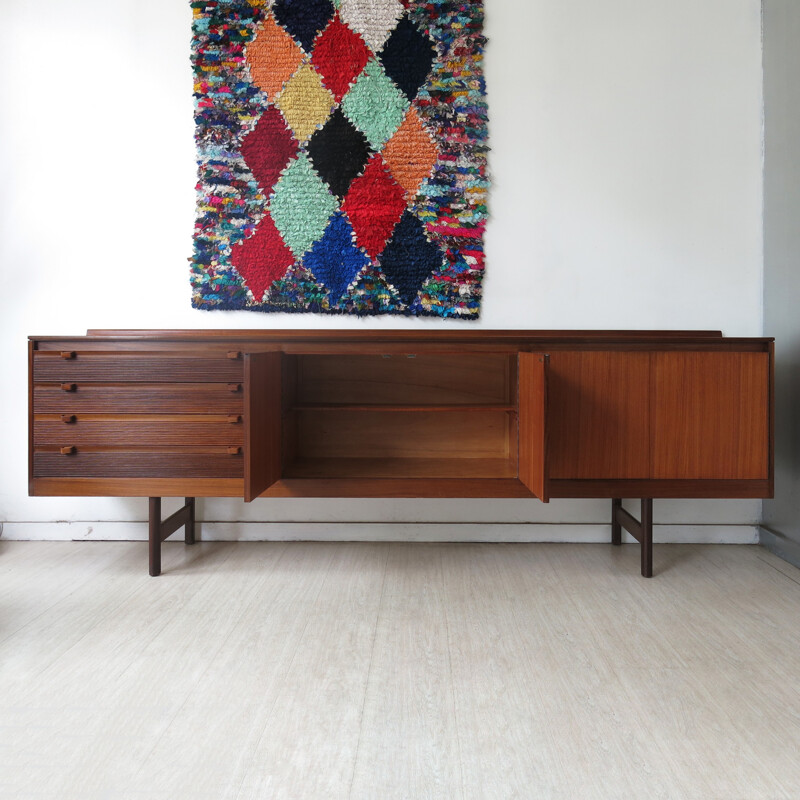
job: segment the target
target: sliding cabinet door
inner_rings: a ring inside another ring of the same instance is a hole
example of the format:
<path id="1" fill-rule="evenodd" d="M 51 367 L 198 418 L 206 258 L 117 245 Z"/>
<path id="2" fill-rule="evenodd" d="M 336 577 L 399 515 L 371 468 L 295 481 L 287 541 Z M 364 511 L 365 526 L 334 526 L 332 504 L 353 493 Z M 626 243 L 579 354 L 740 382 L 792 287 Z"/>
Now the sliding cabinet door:
<path id="1" fill-rule="evenodd" d="M 768 480 L 770 476 L 770 371 L 769 354 L 765 352 L 682 352 L 661 352 L 655 355 L 654 382 L 655 387 L 653 477 L 659 479 L 734 480 Z"/>
<path id="2" fill-rule="evenodd" d="M 553 352 L 549 366 L 550 429 L 551 443 L 549 464 L 550 476 L 553 480 L 640 480 L 650 478 L 650 374 L 651 354 L 647 352 L 578 350 Z"/>
<path id="3" fill-rule="evenodd" d="M 518 407 L 519 411 L 519 478 L 523 484 L 541 500 L 545 502 L 549 502 L 548 449 L 548 386 L 549 354 L 520 352 L 518 361 L 519 387 Z"/>
<path id="4" fill-rule="evenodd" d="M 244 410 L 245 426 L 244 449 L 244 499 L 248 503 L 260 495 L 280 479 L 282 458 L 282 408 L 281 393 L 282 354 L 278 352 L 245 354 L 245 387 Z"/>

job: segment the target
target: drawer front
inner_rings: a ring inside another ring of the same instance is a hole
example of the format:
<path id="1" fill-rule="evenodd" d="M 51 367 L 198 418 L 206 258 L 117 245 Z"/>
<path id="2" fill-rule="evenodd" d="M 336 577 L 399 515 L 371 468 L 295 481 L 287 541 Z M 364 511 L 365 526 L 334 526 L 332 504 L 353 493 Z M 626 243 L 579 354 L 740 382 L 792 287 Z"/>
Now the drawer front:
<path id="1" fill-rule="evenodd" d="M 206 417 L 185 415 L 172 417 L 134 418 L 67 414 L 63 419 L 57 415 L 38 415 L 34 422 L 34 447 L 96 446 L 191 446 L 198 445 L 243 446 L 243 427 L 241 415 L 232 415 L 228 418 L 218 415 Z"/>
<path id="2" fill-rule="evenodd" d="M 241 382 L 221 383 L 199 383 L 114 385 L 70 382 L 63 384 L 39 384 L 34 386 L 34 413 L 106 413 L 159 414 L 179 413 L 196 414 L 241 414 L 243 410 L 243 395 Z"/>
<path id="3" fill-rule="evenodd" d="M 117 354 L 76 353 L 73 357 L 65 358 L 58 353 L 46 351 L 34 353 L 33 382 L 144 382 L 148 383 L 217 382 L 241 382 L 243 378 L 243 364 L 241 359 L 222 356 L 217 358 L 201 357 L 175 357 L 171 355 L 121 353 Z"/>
<path id="4" fill-rule="evenodd" d="M 222 452 L 150 452 L 110 451 L 96 452 L 79 450 L 67 456 L 58 452 L 35 452 L 33 460 L 33 478 L 56 477 L 120 478 L 170 478 L 174 477 L 223 478 L 243 478 L 243 458 L 241 453 L 233 455 Z"/>

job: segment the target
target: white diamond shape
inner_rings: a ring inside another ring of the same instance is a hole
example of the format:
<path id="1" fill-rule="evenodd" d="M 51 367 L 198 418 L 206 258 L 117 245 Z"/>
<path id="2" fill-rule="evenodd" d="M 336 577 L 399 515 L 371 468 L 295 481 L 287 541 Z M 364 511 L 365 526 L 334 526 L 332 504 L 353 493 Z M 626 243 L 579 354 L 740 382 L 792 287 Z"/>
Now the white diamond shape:
<path id="1" fill-rule="evenodd" d="M 379 52 L 405 10 L 399 0 L 342 0 L 340 10 L 340 19 L 362 36 L 375 53 Z"/>

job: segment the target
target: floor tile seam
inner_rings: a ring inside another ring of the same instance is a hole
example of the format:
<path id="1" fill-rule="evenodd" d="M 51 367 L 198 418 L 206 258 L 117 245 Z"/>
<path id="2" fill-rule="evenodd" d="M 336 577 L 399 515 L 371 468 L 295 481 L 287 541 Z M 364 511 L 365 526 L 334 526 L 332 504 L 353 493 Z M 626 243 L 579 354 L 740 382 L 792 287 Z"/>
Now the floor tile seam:
<path id="1" fill-rule="evenodd" d="M 189 688 L 185 693 L 184 698 L 159 735 L 152 747 L 145 756 L 141 759 L 139 768 L 133 776 L 133 781 L 139 776 L 154 752 L 158 749 L 161 742 L 188 702 L 192 694 L 193 688 Z M 234 631 L 233 626 L 229 633 L 213 652 L 214 655 L 222 650 L 233 635 Z M 208 664 L 197 680 L 197 684 L 202 683 L 203 679 L 211 668 L 214 659 L 213 656 L 208 658 Z M 277 569 L 277 564 L 286 552 L 286 547 L 284 546 L 277 561 L 270 564 L 270 573 Z M 252 598 L 246 602 L 248 608 L 256 602 L 256 598 Z M 233 554 L 233 548 L 228 548 L 232 551 L 223 562 L 223 566 Z M 217 573 L 213 573 L 208 576 L 209 581 L 215 577 L 219 577 Z M 250 594 L 257 594 L 257 587 L 254 586 Z"/>
<path id="2" fill-rule="evenodd" d="M 96 580 L 101 573 L 110 568 L 116 563 L 125 559 L 129 554 L 121 553 L 113 556 L 108 562 L 88 576 L 77 586 L 72 589 L 66 594 L 58 598 L 46 608 L 19 628 L 7 636 L 0 638 L 0 645 L 24 630 L 61 603 L 73 596 L 91 582 Z M 104 610 L 101 620 L 91 626 L 90 631 L 118 608 L 139 588 L 135 584 L 125 596 L 110 610 Z M 53 659 L 56 660 L 65 655 L 87 635 L 87 631 L 67 649 Z M 45 671 L 55 661 L 50 661 L 38 670 L 38 675 Z"/>
<path id="3" fill-rule="evenodd" d="M 364 719 L 367 701 L 372 674 L 378 630 L 384 609 L 385 589 L 388 570 L 389 557 L 391 553 L 391 548 L 385 548 L 381 589 L 373 630 L 369 662 L 366 675 L 362 702 L 359 714 L 358 733 L 353 761 L 353 767 L 347 795 L 348 800 L 352 800 L 359 757 L 364 730 Z"/>
<path id="4" fill-rule="evenodd" d="M 282 677 L 284 682 L 291 673 L 291 668 L 296 658 L 310 621 L 311 614 L 308 614 L 302 628 L 297 637 L 297 641 L 291 654 L 287 660 L 287 665 Z M 269 707 L 265 710 L 264 723 L 253 747 L 253 753 L 257 752 L 269 726 L 269 722 L 279 698 L 277 692 Z M 330 572 L 333 560 L 333 554 L 329 553 L 325 573 L 314 596 L 309 605 L 314 606 L 319 599 Z M 242 776 L 234 797 L 238 800 L 242 795 L 243 788 L 251 769 L 246 767 L 242 772 Z"/>

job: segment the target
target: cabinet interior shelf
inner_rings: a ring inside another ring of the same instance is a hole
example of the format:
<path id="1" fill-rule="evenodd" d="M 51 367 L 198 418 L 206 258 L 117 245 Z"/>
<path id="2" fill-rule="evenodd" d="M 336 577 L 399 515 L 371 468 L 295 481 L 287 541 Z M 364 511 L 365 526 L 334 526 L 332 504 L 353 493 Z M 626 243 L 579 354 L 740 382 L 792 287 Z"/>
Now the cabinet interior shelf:
<path id="1" fill-rule="evenodd" d="M 299 403 L 292 406 L 289 411 L 333 411 L 396 412 L 503 412 L 516 412 L 516 406 L 508 404 L 400 404 L 385 403 Z"/>
<path id="2" fill-rule="evenodd" d="M 517 475 L 517 463 L 515 459 L 507 458 L 413 458 L 406 457 L 384 458 L 356 458 L 338 457 L 334 458 L 299 458 L 284 466 L 284 477 L 289 479 L 340 478 L 404 478 L 447 479 L 515 479 Z"/>

